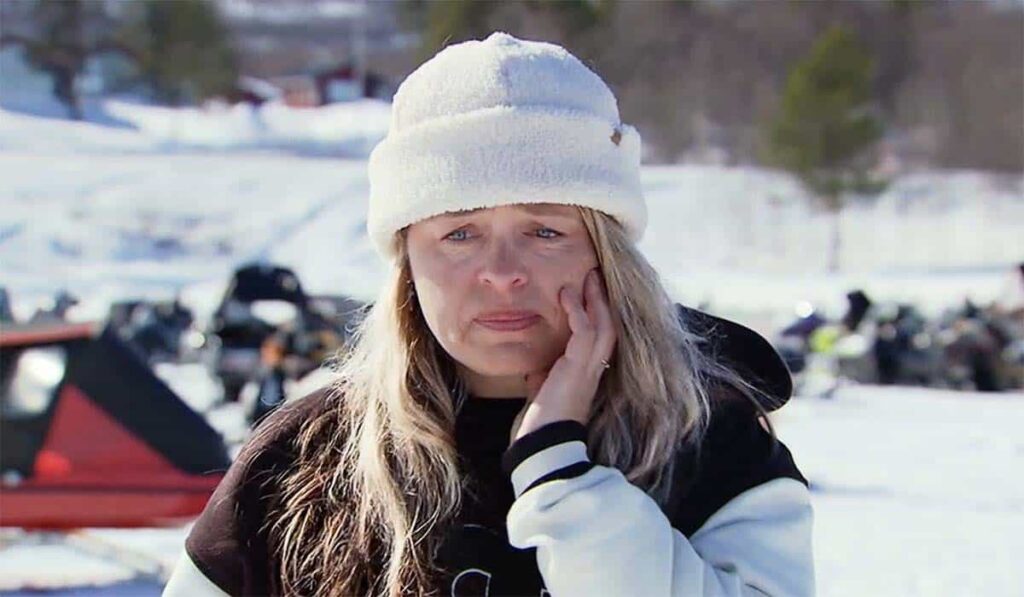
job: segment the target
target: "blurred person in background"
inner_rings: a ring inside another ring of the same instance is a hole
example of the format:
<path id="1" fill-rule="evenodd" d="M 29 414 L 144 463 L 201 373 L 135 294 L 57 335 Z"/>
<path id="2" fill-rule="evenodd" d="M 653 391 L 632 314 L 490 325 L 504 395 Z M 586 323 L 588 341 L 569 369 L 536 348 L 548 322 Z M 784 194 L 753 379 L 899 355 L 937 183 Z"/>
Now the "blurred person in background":
<path id="1" fill-rule="evenodd" d="M 0 286 L 0 323 L 13 323 L 15 320 L 8 291 L 5 287 Z"/>
<path id="2" fill-rule="evenodd" d="M 261 367 L 256 382 L 258 388 L 255 402 L 250 415 L 250 423 L 255 424 L 283 403 L 285 399 L 287 372 L 285 366 L 289 353 L 294 352 L 294 332 L 283 326 L 263 341 L 260 350 Z"/>
<path id="3" fill-rule="evenodd" d="M 636 246 L 647 222 L 639 179 L 640 136 L 620 120 L 616 99 L 602 80 L 562 47 L 496 33 L 483 40 L 450 45 L 410 75 L 396 94 L 390 131 L 370 158 L 369 236 L 392 266 L 392 276 L 337 365 L 335 382 L 276 410 L 259 425 L 193 529 L 164 595 L 280 594 L 325 595 L 485 594 L 552 595 L 813 595 L 812 512 L 806 480 L 769 425 L 762 395 L 701 337 L 680 322 L 659 277 Z"/>

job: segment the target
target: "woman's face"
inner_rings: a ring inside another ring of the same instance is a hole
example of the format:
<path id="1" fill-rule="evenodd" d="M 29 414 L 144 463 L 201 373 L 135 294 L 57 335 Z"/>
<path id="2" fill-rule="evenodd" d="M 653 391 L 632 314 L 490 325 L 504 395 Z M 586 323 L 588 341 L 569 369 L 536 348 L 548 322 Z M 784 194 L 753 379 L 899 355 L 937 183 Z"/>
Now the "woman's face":
<path id="1" fill-rule="evenodd" d="M 477 376 L 498 377 L 522 376 L 530 372 L 546 369 L 563 353 L 571 332 L 558 298 L 561 287 L 570 286 L 581 292 L 586 273 L 597 265 L 595 251 L 578 209 L 568 205 L 537 204 L 505 206 L 439 215 L 410 226 L 407 236 L 407 248 L 419 305 L 432 332 L 449 355 Z"/>

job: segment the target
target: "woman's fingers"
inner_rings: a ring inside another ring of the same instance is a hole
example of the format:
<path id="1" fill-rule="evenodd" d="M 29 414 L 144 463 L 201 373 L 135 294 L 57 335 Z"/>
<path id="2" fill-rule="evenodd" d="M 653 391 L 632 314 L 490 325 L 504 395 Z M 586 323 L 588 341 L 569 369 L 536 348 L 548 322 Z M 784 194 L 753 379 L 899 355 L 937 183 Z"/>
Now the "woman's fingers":
<path id="1" fill-rule="evenodd" d="M 582 297 L 571 288 L 564 289 L 563 305 L 568 314 L 569 324 L 572 334 L 566 349 L 566 355 L 575 362 L 585 366 L 602 367 L 599 361 L 610 358 L 614 345 L 615 335 L 610 312 L 600 279 L 600 275 L 597 270 L 591 270 L 585 278 L 583 287 L 584 293 Z M 586 305 L 582 302 L 585 297 Z"/>
<path id="2" fill-rule="evenodd" d="M 561 291 L 562 305 L 567 314 L 570 331 L 570 336 L 563 357 L 575 365 L 584 366 L 587 362 L 587 356 L 591 353 L 593 344 L 593 331 L 587 315 L 583 308 L 578 291 L 570 287 L 566 287 Z"/>
<path id="3" fill-rule="evenodd" d="M 563 307 L 566 311 L 568 318 L 568 323 L 574 339 L 577 335 L 588 336 L 593 334 L 593 326 L 587 313 L 584 308 L 578 291 L 568 286 L 563 289 L 561 294 Z"/>
<path id="4" fill-rule="evenodd" d="M 594 352 L 598 359 L 610 360 L 616 341 L 616 335 L 613 318 L 603 282 L 599 271 L 595 269 L 592 273 L 592 278 L 588 288 L 587 303 L 595 328 L 595 336 Z"/>

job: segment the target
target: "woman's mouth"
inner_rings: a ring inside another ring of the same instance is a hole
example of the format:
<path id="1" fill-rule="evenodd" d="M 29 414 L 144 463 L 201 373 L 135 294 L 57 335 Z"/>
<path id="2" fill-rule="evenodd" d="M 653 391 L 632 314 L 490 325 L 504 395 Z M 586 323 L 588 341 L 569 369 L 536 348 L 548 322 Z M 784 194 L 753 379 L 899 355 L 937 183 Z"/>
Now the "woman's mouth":
<path id="1" fill-rule="evenodd" d="M 477 323 L 489 329 L 500 331 L 519 331 L 530 327 L 539 322 L 541 318 L 539 315 L 531 313 L 505 313 L 501 314 L 489 314 L 485 317 L 476 318 Z"/>

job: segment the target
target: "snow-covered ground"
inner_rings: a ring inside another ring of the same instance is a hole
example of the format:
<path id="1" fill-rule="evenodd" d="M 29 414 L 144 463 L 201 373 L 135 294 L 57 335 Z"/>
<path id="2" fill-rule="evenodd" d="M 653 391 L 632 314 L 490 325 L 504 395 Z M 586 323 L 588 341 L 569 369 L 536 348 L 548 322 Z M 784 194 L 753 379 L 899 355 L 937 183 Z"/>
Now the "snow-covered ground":
<path id="1" fill-rule="evenodd" d="M 831 597 L 872 595 L 1017 596 L 1024 585 L 1024 570 L 1019 561 L 1024 550 L 1024 467 L 1024 394 L 995 396 L 905 388 L 849 387 L 841 389 L 834 400 L 802 399 L 785 406 L 775 421 L 780 438 L 791 450 L 798 465 L 811 482 L 815 520 L 814 538 L 819 594 Z"/>
<path id="2" fill-rule="evenodd" d="M 85 300 L 75 317 L 102 317 L 110 300 L 133 296 L 166 297 L 179 290 L 201 312 L 210 306 L 233 267 L 250 260 L 273 260 L 293 267 L 310 290 L 370 298 L 386 273 L 364 235 L 367 185 L 365 160 L 303 155 L 281 146 L 307 146 L 313 154 L 326 138 L 338 146 L 363 144 L 384 134 L 388 124 L 374 103 L 303 111 L 274 106 L 259 112 L 278 132 L 262 140 L 254 131 L 251 109 L 176 110 L 111 102 L 106 109 L 137 128 L 59 121 L 0 110 L 0 282 L 12 292 L 15 309 L 26 315 L 58 287 L 66 287 Z M 681 166 L 645 168 L 643 176 L 651 223 L 641 246 L 679 299 L 747 319 L 769 313 L 789 315 L 797 301 L 808 300 L 836 312 L 846 291 L 856 286 L 883 300 L 909 300 L 933 312 L 965 298 L 988 301 L 1004 287 L 1009 266 L 1024 256 L 1024 177 L 960 172 L 926 173 L 899 178 L 876 202 L 856 202 L 843 216 L 842 275 L 824 275 L 830 223 L 810 208 L 807 195 L 790 176 L 760 169 Z"/>
<path id="3" fill-rule="evenodd" d="M 52 593 L 66 597 L 83 595 L 158 595 L 181 552 L 188 527 L 168 529 L 87 529 L 65 537 L 32 533 L 6 533 L 0 541 L 0 594 L 35 595 Z"/>
<path id="4" fill-rule="evenodd" d="M 275 261 L 294 268 L 309 291 L 373 297 L 385 273 L 365 235 L 367 183 L 365 152 L 387 129 L 380 105 L 360 104 L 312 111 L 227 109 L 174 111 L 125 103 L 102 105 L 105 125 L 35 117 L 0 109 L 0 283 L 11 292 L 17 316 L 25 317 L 57 288 L 68 288 L 84 301 L 71 315 L 80 319 L 102 318 L 111 300 L 140 297 L 169 298 L 175 291 L 202 316 L 212 309 L 232 268 L 251 260 Z M 682 166 L 644 169 L 651 223 L 641 247 L 679 299 L 745 320 L 774 323 L 804 299 L 838 312 L 844 293 L 855 286 L 882 300 L 907 300 L 933 312 L 969 297 L 985 303 L 1005 289 L 1009 265 L 1024 258 L 1024 178 L 964 172 L 924 173 L 899 179 L 878 201 L 857 203 L 843 215 L 843 275 L 823 274 L 830 226 L 809 208 L 808 198 L 791 177 L 759 169 Z M 834 401 L 798 399 L 778 414 L 777 427 L 814 486 L 819 587 L 821 595 L 1020 595 L 1024 572 L 1018 561 L 1024 547 L 1024 483 L 1023 396 L 980 396 L 905 389 L 843 388 Z M 110 593 L 156 594 L 160 576 L 177 555 L 185 529 L 137 531 L 92 531 L 75 547 L 29 538 L 0 537 L 0 588 L 122 582 Z M 160 371 L 179 392 L 198 405 L 215 386 L 193 368 Z M 109 542 L 124 546 L 118 560 L 96 554 Z"/>
<path id="5" fill-rule="evenodd" d="M 811 483 L 815 520 L 814 539 L 818 592 L 823 597 L 860 597 L 866 595 L 902 597 L 1019 596 L 1024 580 L 1019 554 L 1024 553 L 1024 468 L 1024 395 L 983 395 L 900 388 L 852 387 L 840 389 L 834 399 L 796 398 L 773 418 L 780 439 L 789 446 L 798 465 Z M 114 584 L 113 594 L 158 594 L 160 581 L 178 557 L 187 528 L 131 530 L 89 530 L 70 546 L 22 540 L 0 549 L 0 590 L 28 586 L 40 588 L 63 585 Z M 60 592 L 64 595 L 85 595 L 94 593 Z"/>

